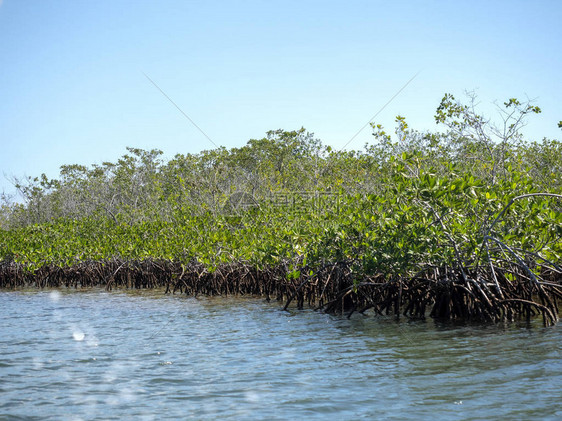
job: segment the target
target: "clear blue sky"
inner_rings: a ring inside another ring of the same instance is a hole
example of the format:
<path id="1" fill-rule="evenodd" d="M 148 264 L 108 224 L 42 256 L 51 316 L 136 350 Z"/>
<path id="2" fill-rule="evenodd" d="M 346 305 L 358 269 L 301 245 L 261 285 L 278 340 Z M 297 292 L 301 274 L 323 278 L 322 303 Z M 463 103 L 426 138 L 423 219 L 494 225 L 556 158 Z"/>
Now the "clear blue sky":
<path id="1" fill-rule="evenodd" d="M 524 131 L 533 140 L 562 137 L 556 123 L 562 119 L 562 1 L 556 0 L 331 1 L 284 0 L 240 1 L 136 0 L 0 0 L 0 192 L 14 190 L 2 174 L 20 176 L 45 174 L 56 178 L 60 164 L 89 164 L 118 159 L 128 146 L 163 149 L 166 157 L 215 147 L 184 118 L 142 74 L 147 73 L 219 146 L 240 147 L 252 138 L 262 138 L 267 130 L 307 128 L 325 143 L 340 148 L 419 70 L 420 74 L 375 120 L 391 130 L 396 114 L 404 115 L 415 130 L 436 130 L 433 114 L 445 91 L 461 98 L 464 91 L 476 89 L 484 109 L 493 110 L 491 103 L 512 97 L 535 98 L 544 112 L 533 119 Z M 368 127 L 347 148 L 359 149 L 372 138 Z"/>

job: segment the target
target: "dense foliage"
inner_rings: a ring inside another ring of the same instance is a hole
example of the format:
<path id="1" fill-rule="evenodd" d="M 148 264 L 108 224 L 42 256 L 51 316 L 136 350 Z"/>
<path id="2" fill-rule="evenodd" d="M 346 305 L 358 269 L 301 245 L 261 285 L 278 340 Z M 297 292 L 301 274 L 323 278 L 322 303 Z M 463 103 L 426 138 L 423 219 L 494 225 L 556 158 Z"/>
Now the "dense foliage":
<path id="1" fill-rule="evenodd" d="M 5 262 L 15 262 L 31 272 L 47 265 L 65 268 L 86 261 L 142 261 L 153 259 L 186 264 L 196 262 L 211 272 L 234 261 L 260 270 L 283 265 L 287 279 L 293 279 L 299 284 L 314 281 L 328 264 L 344 264 L 355 294 L 366 281 L 402 282 L 407 279 L 444 279 L 479 280 L 481 270 L 487 272 L 487 284 L 520 280 L 547 283 L 560 280 L 562 253 L 562 143 L 557 140 L 525 141 L 519 131 L 530 114 L 541 112 L 538 107 L 511 99 L 501 107 L 501 124 L 495 125 L 476 112 L 473 96 L 468 105 L 460 104 L 450 95 L 445 95 L 434 117 L 444 130 L 432 134 L 411 130 L 403 117 L 398 117 L 394 136 L 388 135 L 380 125 L 372 124 L 375 141 L 359 151 L 335 151 L 304 130 L 268 132 L 263 139 L 251 140 L 242 148 L 208 150 L 197 154 L 178 155 L 164 163 L 159 150 L 131 149 L 115 163 L 106 162 L 89 168 L 79 165 L 62 166 L 59 179 L 49 180 L 45 175 L 16 183 L 25 200 L 23 204 L 4 203 L 0 220 L 0 257 Z"/>

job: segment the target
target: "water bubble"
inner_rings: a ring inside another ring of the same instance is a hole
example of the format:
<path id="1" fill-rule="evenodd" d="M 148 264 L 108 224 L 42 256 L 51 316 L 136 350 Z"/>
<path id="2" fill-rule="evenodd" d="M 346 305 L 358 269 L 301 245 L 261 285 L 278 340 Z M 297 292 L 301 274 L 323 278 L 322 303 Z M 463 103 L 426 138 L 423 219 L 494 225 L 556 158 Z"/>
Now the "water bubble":
<path id="1" fill-rule="evenodd" d="M 161 363 L 161 365 L 171 365 L 174 363 L 170 361 L 166 361 L 166 362 Z"/>
<path id="2" fill-rule="evenodd" d="M 245 393 L 245 399 L 249 402 L 257 402 L 260 400 L 259 395 L 259 394 L 253 391 L 248 391 L 246 392 Z"/>
<path id="3" fill-rule="evenodd" d="M 59 301 L 61 297 L 61 293 L 58 291 L 54 290 L 49 293 L 49 297 L 51 301 L 55 302 Z"/>
<path id="4" fill-rule="evenodd" d="M 35 357 L 32 359 L 33 367 L 36 370 L 41 370 L 43 367 L 43 362 L 38 358 Z"/>
<path id="5" fill-rule="evenodd" d="M 132 402 L 136 400 L 137 400 L 138 396 L 133 387 L 123 389 L 120 393 L 119 396 L 120 403 L 125 402 Z"/>
<path id="6" fill-rule="evenodd" d="M 83 341 L 85 337 L 85 335 L 82 331 L 78 330 L 76 330 L 73 332 L 73 336 L 74 340 L 79 341 Z"/>
<path id="7" fill-rule="evenodd" d="M 99 345 L 98 339 L 93 332 L 89 331 L 89 329 L 86 329 L 88 332 L 87 338 L 88 337 L 87 341 L 87 345 L 93 347 L 98 347 Z"/>
<path id="8" fill-rule="evenodd" d="M 455 401 L 454 404 L 457 405 L 462 405 L 463 403 L 463 401 L 461 400 L 459 401 Z"/>

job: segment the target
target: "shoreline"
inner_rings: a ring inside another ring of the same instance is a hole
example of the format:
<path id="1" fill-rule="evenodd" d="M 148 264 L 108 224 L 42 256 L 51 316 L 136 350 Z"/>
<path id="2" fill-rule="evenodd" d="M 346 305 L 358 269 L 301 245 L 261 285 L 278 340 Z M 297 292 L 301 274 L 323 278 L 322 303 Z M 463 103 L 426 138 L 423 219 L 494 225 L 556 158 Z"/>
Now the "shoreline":
<path id="1" fill-rule="evenodd" d="M 562 275 L 555 273 L 545 274 L 546 282 L 534 282 L 523 276 L 510 280 L 501 276 L 492 281 L 492 274 L 481 268 L 472 272 L 467 268 L 467 273 L 461 273 L 453 268 L 433 268 L 409 278 L 388 280 L 381 274 L 357 278 L 351 268 L 352 262 L 336 262 L 313 268 L 303 266 L 295 277 L 295 262 L 286 261 L 276 266 L 259 268 L 240 262 L 220 265 L 213 270 L 198 262 L 183 263 L 175 261 L 148 259 L 141 261 L 116 259 L 79 262 L 75 265 L 61 267 L 48 263 L 33 271 L 27 270 L 24 264 L 12 261 L 0 261 L 0 289 L 10 290 L 25 288 L 72 288 L 78 290 L 84 288 L 97 288 L 127 290 L 160 289 L 166 294 L 184 294 L 188 296 L 254 296 L 283 303 L 283 310 L 294 304 L 299 310 L 306 306 L 332 314 L 337 313 L 349 316 L 356 312 L 363 313 L 370 310 L 377 315 L 403 316 L 412 319 L 424 319 L 428 317 L 441 320 L 489 322 L 510 322 L 542 316 L 544 326 L 555 325 L 559 317 L 558 303 L 562 300 Z"/>

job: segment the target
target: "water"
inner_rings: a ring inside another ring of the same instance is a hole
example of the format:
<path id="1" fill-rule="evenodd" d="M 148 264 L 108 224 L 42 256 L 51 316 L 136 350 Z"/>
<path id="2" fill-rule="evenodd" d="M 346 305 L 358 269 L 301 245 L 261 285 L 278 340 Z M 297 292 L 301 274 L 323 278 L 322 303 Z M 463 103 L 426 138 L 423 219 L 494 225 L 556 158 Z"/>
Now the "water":
<path id="1" fill-rule="evenodd" d="M 562 419 L 562 362 L 560 358 L 561 327 L 543 328 L 540 323 L 529 326 L 481 326 L 438 324 L 433 321 L 409 322 L 356 315 L 349 320 L 311 311 L 281 312 L 279 304 L 251 298 L 189 298 L 150 293 L 28 291 L 24 292 L 0 292 L 0 419 L 67 419 L 71 420 L 152 419 L 368 419 L 557 419 Z"/>

